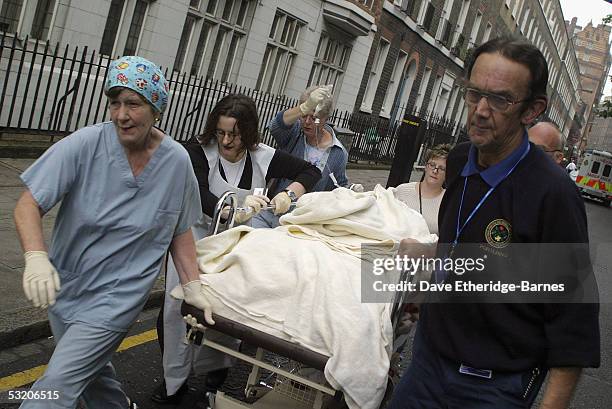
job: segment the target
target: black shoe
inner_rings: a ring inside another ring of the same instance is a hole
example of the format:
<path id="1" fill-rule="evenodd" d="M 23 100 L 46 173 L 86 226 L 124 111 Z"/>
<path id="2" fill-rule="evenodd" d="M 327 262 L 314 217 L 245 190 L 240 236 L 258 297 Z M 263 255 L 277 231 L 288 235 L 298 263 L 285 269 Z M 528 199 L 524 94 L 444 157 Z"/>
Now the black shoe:
<path id="1" fill-rule="evenodd" d="M 177 390 L 175 394 L 171 395 L 167 395 L 165 382 L 162 382 L 155 390 L 151 396 L 151 400 L 157 403 L 164 404 L 179 404 L 184 396 L 188 392 L 188 387 L 186 382 Z"/>
<path id="2" fill-rule="evenodd" d="M 217 392 L 221 387 L 225 381 L 228 375 L 229 369 L 227 368 L 224 368 L 212 371 L 211 371 L 206 374 L 206 378 L 205 385 L 206 392 Z"/>

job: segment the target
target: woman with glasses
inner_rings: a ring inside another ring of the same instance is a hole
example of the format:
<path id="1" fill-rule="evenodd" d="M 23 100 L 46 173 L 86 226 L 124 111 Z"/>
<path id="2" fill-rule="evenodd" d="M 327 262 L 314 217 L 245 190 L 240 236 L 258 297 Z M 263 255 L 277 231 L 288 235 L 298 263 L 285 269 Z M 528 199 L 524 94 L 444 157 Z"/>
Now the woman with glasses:
<path id="1" fill-rule="evenodd" d="M 421 214 L 424 218 L 431 233 L 438 234 L 438 215 L 441 202 L 445 191 L 444 186 L 446 175 L 446 161 L 451 148 L 450 144 L 442 144 L 434 147 L 427 153 L 425 169 L 421 181 L 401 184 L 394 189 L 394 194 L 396 198 Z M 419 319 L 419 305 L 422 299 L 419 295 L 409 300 L 406 305 L 397 330 L 398 334 L 408 333 Z M 405 251 L 412 248 L 418 242 L 408 238 L 400 241 L 399 255 L 403 255 Z M 414 277 L 415 281 L 428 281 L 431 271 L 422 270 Z"/>
<path id="2" fill-rule="evenodd" d="M 451 145 L 445 144 L 436 146 L 429 151 L 427 155 L 426 164 L 422 180 L 419 182 L 413 182 L 402 184 L 396 187 L 394 191 L 395 197 L 406 204 L 411 208 L 419 212 L 425 219 L 431 233 L 438 234 L 438 213 L 440 205 L 444 192 L 444 185 L 446 174 L 446 161 Z"/>
<path id="3" fill-rule="evenodd" d="M 348 153 L 337 137 L 334 130 L 328 121 L 333 112 L 333 98 L 331 85 L 314 85 L 307 88 L 299 98 L 299 104 L 291 108 L 278 112 L 270 122 L 268 126 L 270 134 L 274 139 L 279 149 L 289 153 L 293 156 L 305 160 L 314 165 L 321 171 L 322 176 L 311 191 L 330 191 L 338 187 L 346 187 L 356 191 L 363 191 L 363 186 L 356 184 L 351 186 L 346 175 L 346 167 L 348 159 Z M 262 212 L 253 218 L 252 226 L 256 228 L 273 228 L 279 226 L 279 218 L 270 212 Z M 277 181 L 271 189 L 274 193 L 287 189 L 291 180 L 284 178 Z"/>
<path id="4" fill-rule="evenodd" d="M 237 212 L 235 220 L 239 223 L 245 223 L 268 204 L 274 207 L 275 214 L 282 214 L 288 211 L 292 202 L 314 186 L 321 177 L 320 171 L 313 165 L 282 151 L 274 149 L 260 142 L 258 113 L 254 102 L 250 97 L 240 94 L 231 94 L 221 99 L 212 110 L 208 117 L 203 134 L 186 146 L 198 181 L 203 216 L 192 229 L 197 241 L 207 235 L 215 206 L 220 196 L 227 191 L 236 192 L 239 202 L 250 212 Z M 166 277 L 166 291 L 164 304 L 159 316 L 157 328 L 163 355 L 164 381 L 151 397 L 157 403 L 179 403 L 187 390 L 186 380 L 192 368 L 197 372 L 207 372 L 206 389 L 215 390 L 222 384 L 232 363 L 228 356 L 210 348 L 184 344 L 185 326 L 180 309 L 181 302 L 171 297 L 169 293 L 178 283 L 175 266 L 170 259 Z M 287 188 L 277 194 L 270 200 L 266 196 L 251 194 L 255 188 L 264 188 L 272 178 L 285 178 L 291 181 Z M 230 347 L 236 347 L 236 340 L 228 337 L 215 338 Z"/>

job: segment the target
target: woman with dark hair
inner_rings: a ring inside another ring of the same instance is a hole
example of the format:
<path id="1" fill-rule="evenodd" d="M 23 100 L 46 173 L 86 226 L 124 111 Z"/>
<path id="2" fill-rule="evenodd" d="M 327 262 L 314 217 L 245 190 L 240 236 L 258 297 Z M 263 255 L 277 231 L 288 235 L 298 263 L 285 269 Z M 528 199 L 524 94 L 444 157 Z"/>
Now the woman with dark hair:
<path id="1" fill-rule="evenodd" d="M 394 193 L 396 198 L 406 204 L 411 208 L 419 212 L 425 219 L 431 233 L 438 234 L 438 214 L 442 198 L 444 194 L 444 184 L 446 176 L 446 160 L 451 147 L 449 144 L 434 146 L 427 154 L 426 159 L 426 163 L 423 176 L 420 182 L 413 182 L 401 184 L 396 187 Z"/>
<path id="2" fill-rule="evenodd" d="M 227 191 L 235 192 L 243 207 L 252 211 L 236 213 L 237 223 L 245 223 L 269 203 L 274 206 L 275 214 L 287 213 L 292 202 L 314 186 L 321 177 L 320 171 L 310 163 L 260 143 L 259 122 L 255 103 L 250 97 L 239 94 L 231 94 L 221 99 L 208 116 L 203 135 L 186 146 L 198 181 L 201 202 L 204 215 L 192 229 L 197 240 L 207 236 L 214 208 L 220 196 Z M 199 372 L 207 372 L 207 388 L 215 389 L 223 383 L 229 366 L 233 363 L 225 355 L 206 347 L 187 345 L 183 342 L 185 327 L 180 310 L 181 302 L 170 297 L 169 292 L 178 284 L 175 267 L 170 259 L 166 279 L 166 294 L 163 308 L 158 319 L 158 332 L 163 354 L 164 381 L 151 398 L 158 403 L 179 403 L 187 389 L 186 381 L 192 367 Z M 272 178 L 286 178 L 292 181 L 286 188 L 270 200 L 266 196 L 252 194 L 254 188 L 264 188 Z M 237 346 L 234 339 L 220 336 L 214 339 L 230 346 Z"/>

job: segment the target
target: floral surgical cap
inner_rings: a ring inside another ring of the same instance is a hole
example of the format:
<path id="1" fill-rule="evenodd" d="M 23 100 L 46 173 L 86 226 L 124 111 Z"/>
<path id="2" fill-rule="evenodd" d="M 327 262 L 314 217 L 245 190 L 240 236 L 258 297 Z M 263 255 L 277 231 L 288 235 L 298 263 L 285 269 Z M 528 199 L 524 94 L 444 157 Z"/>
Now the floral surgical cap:
<path id="1" fill-rule="evenodd" d="M 111 62 L 107 72 L 107 77 L 104 88 L 106 94 L 111 88 L 118 87 L 126 87 L 136 92 L 145 98 L 159 113 L 163 113 L 167 106 L 169 85 L 160 69 L 155 64 L 144 58 L 136 56 L 124 56 Z"/>

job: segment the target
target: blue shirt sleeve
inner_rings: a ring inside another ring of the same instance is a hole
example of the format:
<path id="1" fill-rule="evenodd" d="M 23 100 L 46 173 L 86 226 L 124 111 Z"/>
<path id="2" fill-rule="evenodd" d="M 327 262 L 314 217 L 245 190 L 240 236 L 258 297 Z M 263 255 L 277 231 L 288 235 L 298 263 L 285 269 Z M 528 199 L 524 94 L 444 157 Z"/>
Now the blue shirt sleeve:
<path id="1" fill-rule="evenodd" d="M 202 210 L 198 186 L 198 182 L 191 164 L 189 161 L 188 157 L 185 157 L 186 163 L 185 187 L 184 191 L 183 204 L 175 230 L 174 236 L 184 233 L 194 225 L 201 216 Z"/>
<path id="2" fill-rule="evenodd" d="M 298 121 L 292 125 L 286 125 L 283 120 L 283 115 L 284 111 L 279 111 L 270 122 L 268 126 L 270 133 L 273 137 L 277 144 L 279 149 L 286 150 L 285 148 L 290 145 L 290 144 L 294 138 L 298 138 L 300 133 L 299 131 L 300 125 Z"/>
<path id="3" fill-rule="evenodd" d="M 53 145 L 20 176 L 23 181 L 44 213 L 48 211 L 66 195 L 78 178 L 79 160 L 85 132 L 91 132 L 94 128 L 85 128 L 72 134 Z"/>
<path id="4" fill-rule="evenodd" d="M 341 158 L 341 164 L 343 164 L 339 167 L 338 174 L 334 176 L 336 176 L 339 185 L 343 187 L 349 187 L 349 183 L 348 179 L 346 175 L 346 167 L 348 159 L 348 155 L 345 150 L 340 150 Z"/>

